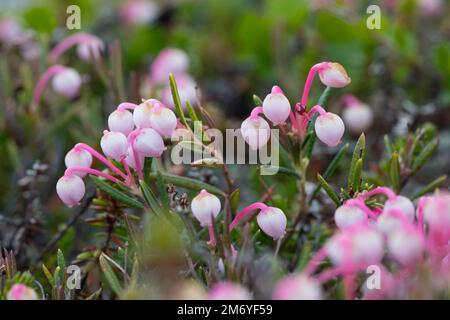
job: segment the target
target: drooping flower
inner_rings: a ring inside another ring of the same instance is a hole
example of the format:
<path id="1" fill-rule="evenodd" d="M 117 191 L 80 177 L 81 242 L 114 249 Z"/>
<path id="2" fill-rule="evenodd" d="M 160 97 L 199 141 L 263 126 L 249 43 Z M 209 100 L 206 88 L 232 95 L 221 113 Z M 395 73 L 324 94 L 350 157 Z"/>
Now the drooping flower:
<path id="1" fill-rule="evenodd" d="M 359 207 L 345 203 L 337 208 L 335 212 L 334 217 L 335 222 L 339 229 L 345 229 L 353 225 L 365 222 L 367 221 L 367 214 Z"/>
<path id="2" fill-rule="evenodd" d="M 155 99 L 148 99 L 136 107 L 133 112 L 133 120 L 137 128 L 151 128 L 151 115 L 155 104 L 157 103 L 161 103 L 161 102 Z"/>
<path id="3" fill-rule="evenodd" d="M 413 203 L 407 198 L 403 196 L 396 196 L 395 198 L 389 199 L 386 202 L 384 206 L 383 212 L 388 212 L 392 210 L 397 210 L 402 213 L 403 213 L 405 217 L 411 221 L 413 221 L 413 220 L 415 216 L 415 209 Z"/>
<path id="4" fill-rule="evenodd" d="M 126 157 L 128 149 L 128 144 L 126 136 L 122 132 L 105 131 L 101 139 L 100 144 L 103 151 L 106 156 L 111 158 L 117 161 L 122 161 Z"/>
<path id="5" fill-rule="evenodd" d="M 66 67 L 59 72 L 55 74 L 52 80 L 52 87 L 54 91 L 61 95 L 71 99 L 75 97 L 79 94 L 82 81 L 80 74 L 76 70 L 72 68 Z"/>
<path id="6" fill-rule="evenodd" d="M 14 284 L 8 292 L 7 295 L 7 300 L 37 300 L 39 299 L 36 292 L 31 288 L 23 284 Z"/>
<path id="7" fill-rule="evenodd" d="M 145 128 L 143 129 L 139 129 L 134 140 L 133 145 L 136 151 L 146 157 L 160 157 L 165 149 L 164 142 L 162 138 L 158 132 L 153 129 L 149 128 Z"/>
<path id="8" fill-rule="evenodd" d="M 283 92 L 278 86 L 273 86 L 271 93 L 267 95 L 263 102 L 263 111 L 265 116 L 276 125 L 284 123 L 288 118 L 291 111 L 291 107 L 289 102 Z"/>
<path id="9" fill-rule="evenodd" d="M 257 216 L 257 222 L 262 231 L 273 238 L 275 241 L 283 237 L 285 233 L 287 222 L 286 216 L 281 209 L 274 207 L 268 207 L 260 211 L 260 212 Z"/>
<path id="10" fill-rule="evenodd" d="M 212 287 L 208 293 L 208 299 L 211 300 L 250 300 L 251 296 L 250 292 L 244 287 L 239 284 L 226 281 L 227 282 L 221 282 L 216 284 Z"/>
<path id="11" fill-rule="evenodd" d="M 155 103 L 150 119 L 151 127 L 155 130 L 161 135 L 166 138 L 171 137 L 176 128 L 177 124 L 177 118 L 174 112 L 170 109 L 166 107 L 159 103 Z"/>
<path id="12" fill-rule="evenodd" d="M 104 48 L 104 44 L 102 40 L 96 37 L 92 36 L 92 37 L 83 42 L 79 43 L 77 47 L 77 53 L 80 58 L 81 59 L 86 62 L 90 62 L 100 57 L 105 49 Z"/>
<path id="13" fill-rule="evenodd" d="M 134 126 L 133 115 L 130 111 L 126 110 L 115 110 L 109 115 L 108 120 L 108 126 L 110 130 L 111 131 L 120 132 L 124 134 L 126 136 L 134 130 Z"/>
<path id="14" fill-rule="evenodd" d="M 66 154 L 65 159 L 65 164 L 67 168 L 75 166 L 79 167 L 83 167 L 90 168 L 92 164 L 93 159 L 91 153 L 83 149 L 79 148 L 73 148 Z M 86 173 L 75 173 L 81 177 L 82 177 L 86 175 Z"/>
<path id="15" fill-rule="evenodd" d="M 183 87 L 183 81 L 186 80 L 185 75 L 187 73 L 189 66 L 189 58 L 185 52 L 179 49 L 175 48 L 167 48 L 162 50 L 152 63 L 150 71 L 150 80 L 153 85 L 166 85 L 168 81 L 169 74 L 172 73 L 176 77 L 178 86 Z"/>
<path id="16" fill-rule="evenodd" d="M 425 248 L 425 241 L 423 235 L 415 228 L 411 226 L 404 226 L 397 228 L 390 233 L 388 237 L 387 244 L 388 249 L 391 256 L 400 263 L 404 265 L 409 265 L 416 262 L 420 259 Z"/>
<path id="17" fill-rule="evenodd" d="M 351 80 L 348 76 L 346 71 L 342 65 L 338 63 L 332 62 L 322 63 L 322 67 L 318 70 L 320 79 L 324 85 L 334 88 L 341 88 L 346 86 L 350 84 Z"/>
<path id="18" fill-rule="evenodd" d="M 221 210 L 221 204 L 219 199 L 216 195 L 211 194 L 205 190 L 203 190 L 195 197 L 194 197 L 191 203 L 191 209 L 194 216 L 200 223 L 200 226 L 207 227 L 212 225 L 212 218 L 217 217 Z"/>
<path id="19" fill-rule="evenodd" d="M 312 278 L 302 274 L 295 275 L 291 275 L 287 276 L 279 281 L 276 286 L 273 295 L 273 299 L 278 300 L 319 300 L 323 299 L 323 291 L 319 283 Z"/>
<path id="20" fill-rule="evenodd" d="M 372 125 L 373 119 L 373 112 L 371 108 L 367 104 L 363 103 L 356 98 L 352 95 L 345 95 L 343 98 L 345 105 L 342 115 L 345 125 L 349 127 L 352 132 L 357 133 L 361 133 L 365 131 Z"/>
<path id="21" fill-rule="evenodd" d="M 56 185 L 56 190 L 59 197 L 68 207 L 72 207 L 77 205 L 81 200 L 84 196 L 85 192 L 85 185 L 82 179 L 77 175 L 73 174 L 71 175 L 65 175 L 59 179 Z"/>
<path id="22" fill-rule="evenodd" d="M 149 23 L 156 19 L 159 13 L 159 9 L 155 2 L 151 1 L 139 0 L 127 0 L 120 6 L 119 11 L 119 15 L 121 20 L 124 24 L 131 25 L 141 25 Z"/>
<path id="23" fill-rule="evenodd" d="M 257 116 L 251 116 L 242 122 L 241 127 L 241 133 L 244 139 L 249 145 L 253 150 L 260 149 L 266 145 L 270 137 L 270 127 L 266 120 L 261 117 Z"/>
<path id="24" fill-rule="evenodd" d="M 345 130 L 344 124 L 341 118 L 335 114 L 330 112 L 326 112 L 326 113 L 318 116 L 315 123 L 315 131 L 318 138 L 324 143 L 331 147 L 338 145 L 340 143 Z"/>

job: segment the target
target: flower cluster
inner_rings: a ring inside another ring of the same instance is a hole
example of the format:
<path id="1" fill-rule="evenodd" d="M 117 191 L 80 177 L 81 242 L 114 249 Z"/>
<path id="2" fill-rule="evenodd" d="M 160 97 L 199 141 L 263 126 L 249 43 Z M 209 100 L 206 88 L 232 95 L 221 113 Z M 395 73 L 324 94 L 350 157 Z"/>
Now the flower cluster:
<path id="1" fill-rule="evenodd" d="M 66 170 L 64 176 L 59 179 L 56 188 L 59 196 L 64 203 L 69 206 L 77 205 L 85 193 L 85 186 L 82 177 L 87 174 L 104 177 L 114 183 L 118 183 L 128 187 L 135 187 L 135 180 L 130 168 L 136 172 L 139 179 L 143 179 L 142 169 L 146 157 L 160 157 L 165 149 L 164 138 L 170 137 L 177 127 L 177 119 L 173 111 L 156 99 L 149 99 L 138 105 L 127 102 L 122 103 L 108 116 L 108 124 L 109 130 L 105 130 L 100 141 L 100 145 L 104 155 L 84 143 L 78 143 L 67 154 L 65 158 Z M 91 168 L 93 157 L 104 163 L 111 171 L 113 175 Z M 111 161 L 121 163 L 125 172 Z"/>
<path id="2" fill-rule="evenodd" d="M 280 87 L 276 86 L 273 87 L 271 93 L 266 96 L 261 106 L 255 107 L 248 118 L 241 125 L 241 132 L 244 139 L 249 145 L 254 150 L 264 147 L 270 139 L 270 124 L 260 115 L 263 114 L 273 125 L 284 126 L 289 117 L 292 125 L 292 130 L 297 133 L 303 134 L 314 113 L 319 113 L 314 125 L 317 137 L 324 143 L 333 148 L 340 143 L 345 130 L 344 123 L 338 115 L 326 111 L 322 106 L 316 105 L 311 108 L 307 111 L 308 96 L 314 77 L 318 72 L 321 82 L 325 85 L 332 88 L 341 88 L 347 86 L 351 81 L 343 67 L 339 63 L 323 62 L 315 65 L 311 68 L 306 81 L 301 102 L 297 103 L 293 111 L 290 103 Z"/>

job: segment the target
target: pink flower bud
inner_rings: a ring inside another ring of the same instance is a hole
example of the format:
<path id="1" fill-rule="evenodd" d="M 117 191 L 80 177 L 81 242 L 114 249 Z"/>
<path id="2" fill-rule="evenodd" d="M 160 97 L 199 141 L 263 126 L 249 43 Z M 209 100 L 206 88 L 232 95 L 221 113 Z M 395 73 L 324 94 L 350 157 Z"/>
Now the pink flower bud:
<path id="1" fill-rule="evenodd" d="M 160 157 L 165 149 L 164 142 L 162 138 L 158 132 L 153 129 L 149 128 L 140 129 L 140 130 L 134 141 L 134 146 L 135 150 L 141 154 L 146 157 Z"/>
<path id="2" fill-rule="evenodd" d="M 334 88 L 341 88 L 346 86 L 350 84 L 351 80 L 348 76 L 345 69 L 341 64 L 337 63 L 327 62 L 319 71 L 319 75 L 320 79 L 324 85 Z"/>
<path id="3" fill-rule="evenodd" d="M 444 6 L 444 2 L 441 0 L 418 0 L 419 7 L 421 15 L 433 17 L 431 16 L 436 16 L 443 12 Z"/>
<path id="4" fill-rule="evenodd" d="M 136 170 L 137 170 L 136 162 L 135 160 L 134 153 L 131 148 L 129 146 L 127 155 L 125 159 L 127 165 Z M 141 167 L 144 165 L 145 157 L 139 153 L 138 154 L 138 158 L 140 166 Z"/>
<path id="5" fill-rule="evenodd" d="M 153 129 L 166 138 L 171 137 L 176 128 L 177 124 L 177 118 L 174 112 L 168 108 L 159 104 L 155 104 L 155 108 L 151 114 L 150 122 Z"/>
<path id="6" fill-rule="evenodd" d="M 403 196 L 396 196 L 396 197 L 392 199 L 388 199 L 385 204 L 383 212 L 388 212 L 392 210 L 396 210 L 404 214 L 406 218 L 410 220 L 411 221 L 413 221 L 415 216 L 415 209 L 413 203 L 407 198 Z"/>
<path id="7" fill-rule="evenodd" d="M 323 299 L 323 294 L 321 286 L 313 279 L 304 275 L 300 274 L 296 275 L 291 275 L 286 277 L 279 281 L 277 285 L 273 294 L 273 300 L 319 300 Z"/>
<path id="8" fill-rule="evenodd" d="M 335 212 L 334 217 L 335 222 L 339 229 L 345 229 L 353 225 L 362 223 L 367 221 L 367 216 L 364 211 L 360 208 L 356 206 L 344 204 L 337 208 Z"/>
<path id="9" fill-rule="evenodd" d="M 326 249 L 331 260 L 336 265 L 343 266 L 349 263 L 360 266 L 374 264 L 378 263 L 383 256 L 384 252 L 383 243 L 383 239 L 380 233 L 374 228 L 366 224 L 359 224 L 346 229 L 335 235 L 327 242 Z"/>
<path id="10" fill-rule="evenodd" d="M 176 76 L 176 81 L 181 104 L 183 109 L 187 108 L 186 107 L 186 102 L 190 102 L 193 106 L 197 99 L 197 95 L 196 84 L 194 80 L 188 75 L 184 74 L 180 74 Z M 168 84 L 162 91 L 161 95 L 161 99 L 164 103 L 166 105 L 173 108 L 175 104 L 174 103 L 170 87 Z"/>
<path id="11" fill-rule="evenodd" d="M 142 25 L 151 22 L 157 18 L 159 10 L 157 6 L 153 1 L 137 0 L 128 0 L 123 3 L 120 8 L 119 14 L 120 18 L 124 24 L 131 25 Z"/>
<path id="12" fill-rule="evenodd" d="M 134 126 L 133 115 L 130 111 L 126 110 L 116 110 L 110 114 L 108 118 L 108 126 L 110 130 L 111 131 L 120 132 L 124 134 L 126 136 L 134 130 Z"/>
<path id="13" fill-rule="evenodd" d="M 348 106 L 344 109 L 342 114 L 345 125 L 349 127 L 352 132 L 357 133 L 361 133 L 367 130 L 371 125 L 373 121 L 373 112 L 371 108 L 365 104 L 361 103 L 357 105 Z"/>
<path id="14" fill-rule="evenodd" d="M 262 231 L 273 238 L 275 240 L 277 240 L 284 236 L 287 222 L 286 216 L 281 209 L 274 207 L 268 207 L 265 209 L 261 210 L 257 217 L 257 222 Z"/>
<path id="15" fill-rule="evenodd" d="M 424 219 L 429 225 L 429 226 L 435 230 L 446 230 L 450 232 L 450 193 L 444 192 L 446 191 L 441 191 L 435 195 L 427 198 L 423 208 L 424 215 Z"/>
<path id="16" fill-rule="evenodd" d="M 404 265 L 409 265 L 416 262 L 420 259 L 425 248 L 425 241 L 421 233 L 415 229 L 411 226 L 410 228 L 401 227 L 394 230 L 388 237 L 387 245 L 390 255 L 400 263 Z"/>
<path id="17" fill-rule="evenodd" d="M 81 77 L 78 72 L 74 69 L 66 67 L 62 70 L 56 74 L 54 76 L 52 80 L 52 86 L 53 90 L 59 94 L 71 99 L 75 97 L 79 94 L 82 82 Z"/>
<path id="18" fill-rule="evenodd" d="M 122 161 L 126 157 L 128 148 L 128 144 L 126 136 L 122 133 L 118 132 L 114 132 L 105 132 L 101 139 L 100 144 L 104 154 L 109 157 L 117 161 Z"/>
<path id="19" fill-rule="evenodd" d="M 78 175 L 72 174 L 73 175 L 64 176 L 59 179 L 56 186 L 56 190 L 58 195 L 62 202 L 64 202 L 67 206 L 72 207 L 78 204 L 83 197 L 85 193 L 85 185 L 83 181 Z"/>
<path id="20" fill-rule="evenodd" d="M 250 117 L 243 121 L 241 125 L 241 133 L 244 139 L 249 145 L 253 150 L 259 149 L 266 145 L 270 137 L 270 127 L 268 123 L 261 117 L 258 116 L 254 117 Z"/>
<path id="21" fill-rule="evenodd" d="M 160 53 L 155 59 L 151 66 L 150 74 L 151 82 L 155 85 L 163 85 L 168 83 L 168 78 L 170 73 L 174 74 L 176 78 L 178 87 L 183 86 L 183 81 L 179 76 L 180 76 L 186 73 L 189 67 L 189 59 L 187 55 L 184 51 L 174 48 L 166 48 L 160 52 Z"/>
<path id="22" fill-rule="evenodd" d="M 244 287 L 239 284 L 230 282 L 221 282 L 216 284 L 209 290 L 208 295 L 208 300 L 250 300 L 251 296 L 250 292 Z"/>
<path id="23" fill-rule="evenodd" d="M 89 41 L 82 42 L 78 44 L 77 49 L 77 53 L 80 58 L 81 59 L 86 62 L 90 62 L 95 59 L 99 58 L 104 50 L 104 44 L 102 40 L 96 37 L 92 36 L 91 36 L 89 40 Z"/>
<path id="24" fill-rule="evenodd" d="M 14 284 L 11 288 L 7 294 L 7 300 L 38 300 L 38 297 L 36 292 L 31 288 L 23 284 Z"/>
<path id="25" fill-rule="evenodd" d="M 285 122 L 288 118 L 291 111 L 291 107 L 289 101 L 278 86 L 274 86 L 271 93 L 267 95 L 263 102 L 263 111 L 265 116 L 276 125 L 276 124 L 280 124 Z"/>
<path id="26" fill-rule="evenodd" d="M 144 102 L 140 104 L 134 109 L 133 114 L 133 119 L 135 124 L 137 128 L 150 128 L 151 126 L 151 114 L 156 103 L 160 103 L 161 102 L 155 99 L 149 99 Z"/>
<path id="27" fill-rule="evenodd" d="M 65 164 L 67 168 L 76 166 L 77 167 L 83 167 L 90 168 L 92 164 L 93 158 L 92 160 L 92 155 L 87 151 L 83 149 L 72 148 L 66 155 L 65 158 Z M 86 173 L 77 172 L 76 174 L 82 177 L 86 175 Z"/>
<path id="28" fill-rule="evenodd" d="M 221 209 L 221 205 L 220 201 L 218 197 L 210 193 L 203 189 L 196 197 L 194 197 L 191 203 L 191 209 L 194 216 L 200 223 L 201 226 L 206 227 L 212 225 L 212 217 L 215 218 L 220 213 Z"/>
<path id="29" fill-rule="evenodd" d="M 315 125 L 315 131 L 317 136 L 322 142 L 326 144 L 330 147 L 334 147 L 340 143 L 345 130 L 344 124 L 341 118 L 335 114 L 327 112 L 325 114 L 318 116 Z"/>

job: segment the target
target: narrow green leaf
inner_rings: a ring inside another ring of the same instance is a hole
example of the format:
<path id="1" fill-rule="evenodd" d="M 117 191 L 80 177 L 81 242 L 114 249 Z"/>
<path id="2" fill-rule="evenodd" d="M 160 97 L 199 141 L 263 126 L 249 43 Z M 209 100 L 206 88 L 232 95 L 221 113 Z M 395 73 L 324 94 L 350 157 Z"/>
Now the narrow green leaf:
<path id="1" fill-rule="evenodd" d="M 116 200 L 130 207 L 142 209 L 144 208 L 144 205 L 139 201 L 118 190 L 106 182 L 96 177 L 90 176 L 90 177 L 94 182 L 97 188 L 106 193 Z"/>
<path id="2" fill-rule="evenodd" d="M 169 77 L 171 91 L 177 114 L 180 119 L 181 123 L 187 128 L 189 129 L 190 128 L 187 122 L 184 114 L 183 109 L 179 95 L 178 89 L 177 86 L 176 81 L 173 74 L 171 73 L 170 72 Z"/>
<path id="3" fill-rule="evenodd" d="M 359 159 L 360 159 L 364 160 L 365 154 L 365 137 L 364 133 L 362 133 L 359 138 L 355 146 L 353 153 L 349 171 L 348 182 L 348 187 L 349 189 L 353 188 L 354 189 L 353 183 L 355 180 L 355 174 L 356 164 Z"/>
<path id="4" fill-rule="evenodd" d="M 361 178 L 361 174 L 363 162 L 363 159 L 361 158 L 356 162 L 354 176 L 354 180 L 352 184 L 354 192 L 358 192 L 360 187 Z"/>
<path id="5" fill-rule="evenodd" d="M 100 255 L 99 260 L 100 266 L 110 287 L 116 294 L 116 295 L 120 296 L 122 292 L 122 288 L 118 279 L 111 267 L 108 261 L 104 258 L 102 253 L 102 255 Z"/>
<path id="6" fill-rule="evenodd" d="M 200 121 L 200 120 L 194 109 L 189 101 L 186 101 L 186 107 L 188 114 L 190 118 L 193 122 L 196 121 Z"/>
<path id="7" fill-rule="evenodd" d="M 332 189 L 323 177 L 322 177 L 318 172 L 317 177 L 319 183 L 329 196 L 334 203 L 338 206 L 340 205 L 340 201 L 337 195 Z"/>
<path id="8" fill-rule="evenodd" d="M 444 183 L 447 178 L 447 175 L 444 175 L 439 177 L 421 189 L 412 196 L 411 199 L 414 200 L 428 193 L 431 193 L 443 183 Z"/>
<path id="9" fill-rule="evenodd" d="M 262 99 L 258 96 L 254 94 L 253 96 L 253 100 L 255 107 L 262 106 L 263 104 L 263 103 Z"/>
<path id="10" fill-rule="evenodd" d="M 158 215 L 162 213 L 162 209 L 156 197 L 153 192 L 150 188 L 144 181 L 140 181 L 141 190 L 143 194 L 144 198 L 147 203 L 148 207 L 156 214 Z"/>
<path id="11" fill-rule="evenodd" d="M 170 201 L 166 186 L 165 182 L 164 184 L 164 179 L 160 171 L 158 170 L 156 173 L 156 185 L 158 189 L 160 199 L 161 199 L 163 206 L 165 209 L 169 209 L 170 207 Z"/>
<path id="12" fill-rule="evenodd" d="M 418 156 L 414 159 L 413 163 L 413 167 L 412 169 L 413 173 L 417 173 L 423 166 L 436 150 L 439 144 L 439 139 L 435 138 L 437 139 L 432 140 L 429 144 L 425 146 Z"/>
<path id="13" fill-rule="evenodd" d="M 54 281 L 53 277 L 51 273 L 45 265 L 46 264 L 42 264 L 42 270 L 47 280 L 52 287 L 54 286 Z"/>
<path id="14" fill-rule="evenodd" d="M 386 150 L 387 156 L 389 158 L 391 158 L 393 150 L 392 149 L 392 145 L 388 135 L 384 135 L 384 142 Z"/>
<path id="15" fill-rule="evenodd" d="M 60 249 L 58 249 L 57 254 L 57 263 L 60 269 L 60 277 L 63 281 L 65 278 L 65 270 L 66 266 L 65 259 L 63 253 Z"/>
<path id="16" fill-rule="evenodd" d="M 394 190 L 394 191 L 399 192 L 400 190 L 401 177 L 400 176 L 400 169 L 399 156 L 397 152 L 394 152 L 390 161 L 390 177 L 391 185 Z"/>

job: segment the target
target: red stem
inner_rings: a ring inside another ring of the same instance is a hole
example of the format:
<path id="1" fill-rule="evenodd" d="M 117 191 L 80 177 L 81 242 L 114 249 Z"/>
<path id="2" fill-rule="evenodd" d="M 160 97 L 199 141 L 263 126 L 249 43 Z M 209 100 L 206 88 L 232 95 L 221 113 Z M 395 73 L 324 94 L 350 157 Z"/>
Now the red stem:
<path id="1" fill-rule="evenodd" d="M 242 218 L 248 213 L 254 210 L 258 209 L 263 210 L 267 208 L 267 207 L 268 206 L 261 202 L 257 202 L 248 206 L 241 211 L 234 219 L 230 224 L 229 227 L 230 232 Z"/>

